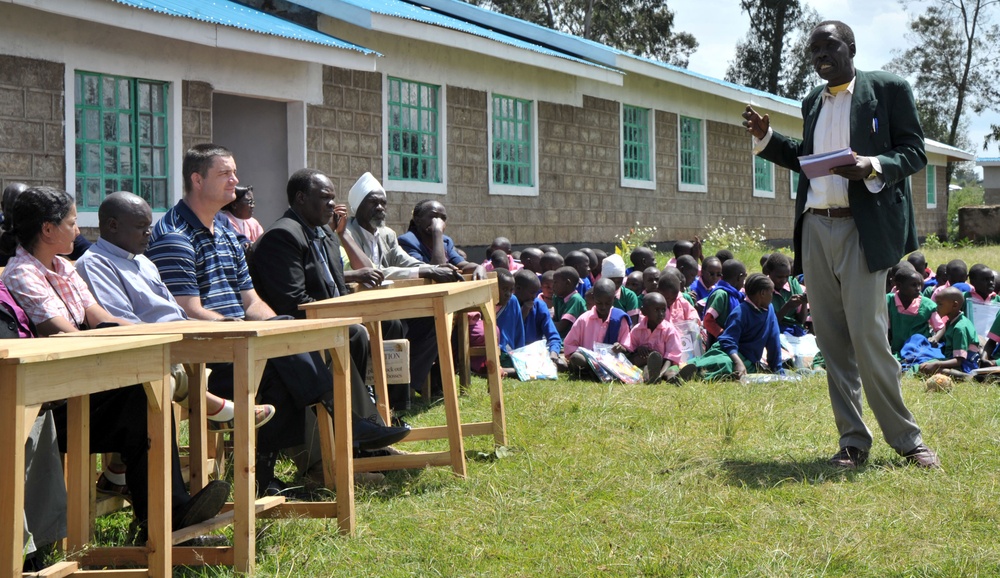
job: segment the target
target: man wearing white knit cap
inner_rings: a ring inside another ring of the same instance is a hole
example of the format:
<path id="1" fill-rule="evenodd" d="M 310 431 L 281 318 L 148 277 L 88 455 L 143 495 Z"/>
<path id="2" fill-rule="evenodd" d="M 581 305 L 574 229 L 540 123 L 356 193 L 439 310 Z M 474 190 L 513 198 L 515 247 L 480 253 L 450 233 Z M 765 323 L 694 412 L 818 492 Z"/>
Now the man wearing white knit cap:
<path id="1" fill-rule="evenodd" d="M 453 267 L 428 265 L 410 256 L 399 246 L 395 231 L 385 226 L 387 200 L 386 191 L 379 182 L 370 172 L 365 172 L 350 190 L 348 200 L 352 215 L 346 227 L 345 236 L 351 236 L 364 255 L 354 254 L 348 249 L 349 265 L 346 270 L 372 266 L 382 271 L 386 279 L 407 278 L 428 278 L 441 282 L 461 280 L 461 274 Z"/>
<path id="2" fill-rule="evenodd" d="M 610 279 L 615 285 L 617 289 L 614 301 L 614 306 L 624 311 L 628 314 L 630 321 L 630 325 L 634 326 L 638 321 L 640 302 L 638 296 L 631 290 L 623 286 L 626 268 L 623 258 L 617 254 L 613 254 L 604 259 L 602 266 L 602 279 Z"/>
<path id="3" fill-rule="evenodd" d="M 461 273 L 451 265 L 428 265 L 410 256 L 398 244 L 396 233 L 385 225 L 387 199 L 385 189 L 371 173 L 365 172 L 350 190 L 348 200 L 352 216 L 348 221 L 343 237 L 354 242 L 344 244 L 350 263 L 345 265 L 345 273 L 353 269 L 372 267 L 382 272 L 386 279 L 426 278 L 441 282 L 462 280 Z M 410 386 L 389 386 L 389 404 L 395 410 L 408 409 L 410 388 L 419 388 L 425 381 L 437 356 L 436 333 L 433 318 L 406 319 L 405 336 L 410 340 Z M 403 337 L 389 334 L 383 324 L 383 334 L 386 339 Z"/>

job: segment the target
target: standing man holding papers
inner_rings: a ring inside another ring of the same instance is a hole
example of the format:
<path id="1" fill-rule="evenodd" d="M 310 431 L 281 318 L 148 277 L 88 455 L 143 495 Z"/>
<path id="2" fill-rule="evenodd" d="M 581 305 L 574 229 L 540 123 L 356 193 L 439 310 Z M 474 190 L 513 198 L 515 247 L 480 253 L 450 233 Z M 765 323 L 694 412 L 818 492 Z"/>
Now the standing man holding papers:
<path id="1" fill-rule="evenodd" d="M 840 437 L 840 449 L 829 462 L 835 466 L 850 469 L 862 466 L 867 460 L 873 436 L 862 420 L 862 388 L 889 445 L 908 461 L 929 468 L 941 467 L 937 455 L 922 443 L 921 431 L 902 399 L 899 365 L 891 354 L 887 338 L 887 310 L 884 295 L 887 270 L 905 254 L 918 248 L 908 177 L 926 166 L 923 137 L 910 87 L 904 80 L 890 73 L 855 71 L 853 60 L 856 50 L 853 31 L 841 21 L 824 21 L 811 32 L 807 47 L 815 71 L 828 84 L 814 88 L 803 100 L 803 141 L 793 140 L 770 129 L 769 119 L 748 106 L 743 114 L 745 127 L 754 137 L 754 153 L 790 170 L 801 172 L 799 156 L 830 152 L 849 147 L 854 153 L 854 163 L 829 169 L 829 176 L 800 179 L 796 203 L 794 239 L 795 273 L 804 272 L 810 291 L 810 303 L 818 344 L 826 359 L 831 402 Z"/>

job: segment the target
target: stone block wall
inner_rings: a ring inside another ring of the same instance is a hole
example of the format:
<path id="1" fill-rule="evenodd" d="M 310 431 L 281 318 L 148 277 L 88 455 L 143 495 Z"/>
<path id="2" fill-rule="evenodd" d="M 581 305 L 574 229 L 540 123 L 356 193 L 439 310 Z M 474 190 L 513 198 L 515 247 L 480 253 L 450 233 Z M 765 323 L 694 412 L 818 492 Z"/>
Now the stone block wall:
<path id="1" fill-rule="evenodd" d="M 66 180 L 64 121 L 65 68 L 64 64 L 0 54 L 0 188 L 11 182 L 23 182 L 33 185 L 46 185 L 64 188 Z"/>
<path id="2" fill-rule="evenodd" d="M 182 93 L 182 128 L 183 150 L 186 151 L 194 145 L 201 143 L 212 142 L 212 118 L 213 86 L 205 82 L 184 80 L 181 87 Z M 180 168 L 180 161 L 175 165 Z"/>
<path id="3" fill-rule="evenodd" d="M 379 73 L 350 70 L 323 66 L 323 105 L 309 105 L 307 111 L 307 165 L 328 174 L 337 188 L 339 201 L 346 202 L 348 191 L 360 175 L 369 171 L 381 179 L 382 147 L 381 135 L 382 125 L 382 78 Z"/>

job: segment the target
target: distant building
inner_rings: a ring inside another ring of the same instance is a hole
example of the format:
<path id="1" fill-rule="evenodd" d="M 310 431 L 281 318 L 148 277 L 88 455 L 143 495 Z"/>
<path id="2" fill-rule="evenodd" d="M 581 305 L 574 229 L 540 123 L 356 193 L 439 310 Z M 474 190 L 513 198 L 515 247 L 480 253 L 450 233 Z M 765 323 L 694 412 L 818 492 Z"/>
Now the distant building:
<path id="1" fill-rule="evenodd" d="M 180 161 L 188 145 L 214 141 L 235 151 L 241 182 L 254 185 L 258 218 L 266 227 L 286 206 L 284 187 L 288 174 L 306 165 L 329 173 L 343 195 L 365 170 L 379 176 L 390 195 L 389 225 L 404 230 L 415 201 L 437 197 L 449 208 L 448 231 L 461 246 L 484 246 L 501 234 L 519 246 L 556 242 L 609 243 L 636 222 L 659 227 L 659 240 L 688 238 L 721 221 L 765 230 L 770 238 L 790 239 L 795 175 L 753 157 L 740 114 L 748 101 L 769 114 L 776 129 L 794 136 L 801 131 L 800 103 L 643 58 L 453 0 L 294 0 L 290 2 L 170 0 L 33 0 L 30 5 L 0 4 L 0 180 L 58 185 L 76 194 L 81 226 L 97 227 L 96 208 L 107 193 L 124 188 L 145 196 L 159 215 L 181 197 Z M 911 178 L 920 235 L 946 232 L 947 196 L 944 167 L 949 160 L 972 160 L 973 154 L 927 140 L 929 167 Z M 265 12 L 265 5 L 284 7 L 277 15 Z"/>
<path id="2" fill-rule="evenodd" d="M 976 165 L 983 167 L 984 183 L 984 204 L 989 205 L 1000 205 L 1000 157 L 981 157 L 976 159 Z"/>

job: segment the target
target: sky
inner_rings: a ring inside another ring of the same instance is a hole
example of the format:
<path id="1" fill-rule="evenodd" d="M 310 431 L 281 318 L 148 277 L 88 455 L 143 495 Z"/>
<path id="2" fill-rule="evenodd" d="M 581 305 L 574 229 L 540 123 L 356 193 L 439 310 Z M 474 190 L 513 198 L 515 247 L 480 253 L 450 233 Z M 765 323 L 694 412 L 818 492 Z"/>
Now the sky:
<path id="1" fill-rule="evenodd" d="M 688 68 L 693 71 L 721 79 L 734 55 L 736 42 L 744 36 L 749 28 L 749 20 L 746 14 L 741 12 L 739 0 L 667 0 L 668 7 L 675 13 L 674 30 L 688 32 L 695 36 L 700 45 L 690 59 Z M 895 0 L 804 0 L 825 19 L 841 20 L 851 26 L 855 33 L 857 52 L 854 63 L 859 70 L 881 69 L 893 56 L 893 50 L 902 51 L 910 45 L 906 37 L 908 16 L 902 5 Z M 993 142 L 988 150 L 982 150 L 983 139 L 991 124 L 1000 124 L 1000 113 L 993 113 L 969 118 L 969 137 L 976 149 L 971 152 L 980 157 L 1000 157 L 1000 148 Z M 927 2 L 909 0 L 906 6 L 911 10 Z M 706 9 L 710 7 L 710 17 L 706 17 Z"/>

